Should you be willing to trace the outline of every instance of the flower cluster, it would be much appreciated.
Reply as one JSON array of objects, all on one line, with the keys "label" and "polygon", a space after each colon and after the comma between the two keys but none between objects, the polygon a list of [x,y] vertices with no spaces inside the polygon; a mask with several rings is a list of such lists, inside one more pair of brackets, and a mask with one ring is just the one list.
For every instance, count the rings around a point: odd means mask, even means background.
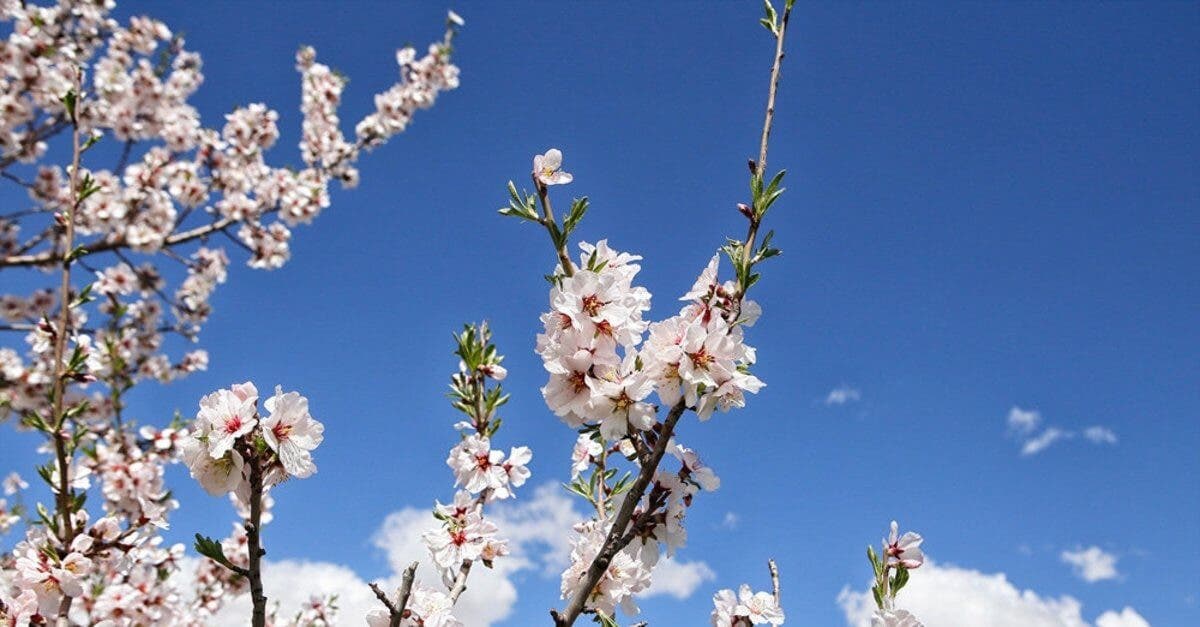
[{"label": "flower cluster", "polygon": [[711,615],[712,627],[745,627],[751,625],[783,625],[785,619],[783,611],[774,596],[767,592],[753,592],[749,586],[743,584],[737,593],[729,589],[720,590],[713,597],[714,609]]},{"label": "flower cluster", "polygon": [[[604,239],[594,245],[582,242],[579,268],[558,266],[550,293],[551,310],[541,316],[544,332],[537,337],[537,349],[551,378],[542,391],[549,408],[572,427],[595,423],[606,440],[617,440],[656,424],[657,408],[648,400],[653,392],[668,407],[682,401],[706,420],[717,407],[723,411],[745,405],[744,392],[757,393],[765,384],[748,372],[755,359],[755,350],[744,343],[743,327],[752,326],[762,312],[759,305],[743,297],[744,290],[734,281],[717,282],[719,256],[715,256],[682,300],[687,303],[676,316],[651,324],[642,317],[650,308],[650,292],[633,284],[642,257],[613,250]],[[561,153],[552,150],[535,158],[535,180],[547,185],[570,182],[570,176],[560,171]]]},{"label": "flower cluster", "polygon": [[[587,593],[587,606],[609,617],[613,616],[618,606],[627,614],[632,615],[640,612],[632,596],[648,589],[651,583],[651,568],[639,547],[631,545],[617,552],[597,583]],[[602,551],[612,524],[594,519],[575,525],[570,556],[571,563],[561,578],[561,593],[564,598],[571,598],[583,591],[586,580],[586,572]]]},{"label": "flower cluster", "polygon": [[7,598],[7,591],[0,591],[0,602],[8,608],[10,624],[23,624],[20,619],[44,620],[57,615],[64,598],[81,601],[79,607],[94,622],[113,624],[161,624],[181,621],[184,609],[181,597],[172,590],[158,585],[162,579],[178,570],[178,561],[184,551],[181,543],[164,548],[159,537],[141,527],[122,528],[118,517],[106,516],[90,524],[87,512],[80,509],[72,518],[81,531],[65,551],[45,550],[55,542],[44,529],[33,530],[14,548],[15,568],[13,584],[18,592]]},{"label": "flower cluster", "polygon": [[257,407],[258,391],[253,383],[247,382],[208,394],[200,402],[200,409],[189,437],[183,440],[183,458],[191,473],[210,494],[217,495],[233,492],[243,495],[250,494],[248,457],[262,458],[261,466],[266,487],[278,484],[289,477],[305,478],[317,472],[311,453],[322,441],[324,426],[309,415],[307,399],[296,392],[284,393],[278,385],[274,395],[263,402],[269,415],[260,418]]}]

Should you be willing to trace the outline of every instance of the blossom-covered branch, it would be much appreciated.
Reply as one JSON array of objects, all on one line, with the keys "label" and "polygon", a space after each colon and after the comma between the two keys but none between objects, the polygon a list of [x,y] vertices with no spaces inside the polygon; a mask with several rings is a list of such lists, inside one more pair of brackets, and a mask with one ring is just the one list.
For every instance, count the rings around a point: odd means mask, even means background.
[{"label": "blossom-covered branch", "polygon": [[[776,43],[759,159],[751,162],[751,199],[737,208],[749,221],[745,240],[730,240],[722,249],[734,267],[735,279],[720,282],[718,253],[682,299],[686,304],[678,315],[653,324],[642,317],[650,308],[650,292],[633,284],[641,257],[612,250],[606,241],[583,245],[578,266],[566,254],[571,236],[589,207],[587,198],[576,199],[560,223],[550,207],[550,187],[573,182],[573,176],[562,169],[562,153],[555,148],[533,158],[534,194],[519,190],[509,182],[509,204],[500,213],[540,225],[548,232],[559,264],[549,279],[551,310],[542,316],[544,333],[538,336],[537,351],[542,357],[550,379],[542,391],[548,405],[565,423],[581,431],[574,453],[572,491],[589,500],[597,514],[577,527],[571,565],[562,578],[562,594],[569,602],[563,611],[551,611],[556,626],[570,626],[585,612],[604,625],[615,625],[616,606],[635,614],[634,594],[647,589],[663,543],[669,554],[686,541],[682,520],[696,490],[714,490],[720,483],[694,452],[674,441],[679,421],[689,409],[705,421],[716,411],[745,405],[745,392],[756,393],[765,385],[749,371],[757,355],[744,341],[744,329],[756,323],[762,309],[745,295],[759,278],[755,265],[780,253],[770,245],[772,233],[756,241],[764,216],[781,194],[782,171],[767,181],[766,156],[791,1],[780,18],[768,1],[765,23]],[[668,451],[681,462],[678,472],[665,472],[659,467]],[[619,479],[614,463],[623,457],[633,467]]]},{"label": "blossom-covered branch", "polygon": [[232,492],[239,503],[250,511],[245,523],[246,543],[246,561],[245,566],[231,562],[220,544],[197,533],[196,551],[249,581],[253,608],[252,627],[264,627],[266,620],[266,597],[263,590],[261,560],[266,553],[261,541],[265,491],[291,477],[306,478],[317,472],[311,453],[323,440],[324,426],[309,415],[307,399],[296,392],[283,393],[277,385],[275,394],[263,403],[269,415],[262,419],[257,411],[258,391],[252,383],[246,382],[212,393],[201,400],[194,429],[183,445],[183,457],[192,474],[211,495],[222,495]]},{"label": "blossom-covered branch", "polygon": [[509,400],[500,383],[507,375],[502,356],[492,342],[490,329],[485,321],[478,325],[468,324],[455,336],[458,371],[451,376],[450,393],[453,407],[468,419],[454,424],[461,440],[452,447],[446,462],[454,474],[456,487],[461,486],[450,504],[435,503],[433,514],[439,525],[423,534],[422,538],[446,588],[446,593],[413,584],[407,574],[397,596],[402,601],[391,605],[386,594],[376,593],[388,611],[376,610],[366,617],[371,627],[437,625],[453,627],[462,625],[452,614],[453,607],[467,588],[467,581],[476,561],[491,569],[494,561],[509,554],[508,542],[499,536],[499,527],[485,515],[485,504],[516,497],[516,489],[524,484],[531,474],[526,465],[532,460],[532,451],[526,446],[511,447],[507,455],[492,444],[503,423],[497,412]]}]

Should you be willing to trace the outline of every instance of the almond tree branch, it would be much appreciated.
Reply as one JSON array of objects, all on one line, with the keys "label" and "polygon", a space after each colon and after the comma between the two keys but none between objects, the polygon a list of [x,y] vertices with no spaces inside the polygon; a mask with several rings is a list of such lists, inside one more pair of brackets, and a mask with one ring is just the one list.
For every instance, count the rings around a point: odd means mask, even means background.
[{"label": "almond tree branch", "polygon": [[[240,221],[232,218],[226,217],[205,225],[172,234],[163,241],[162,249],[203,238],[232,225]],[[44,266],[57,260],[61,257],[53,251],[46,251],[41,253],[26,255],[17,255],[0,259],[0,267],[11,266]],[[123,237],[114,239],[100,239],[84,245],[86,255],[98,253],[128,247]],[[272,213],[272,209],[263,213]]]},{"label": "almond tree branch", "polygon": [[[792,1],[788,0],[776,35],[776,47],[770,80],[766,112],[761,137],[759,158],[756,164],[752,164],[753,173],[761,180],[765,178],[766,171],[769,137],[773,123],[776,96],[778,88],[781,67],[784,56],[783,46],[792,6]],[[761,217],[752,212],[750,216],[750,223],[748,232],[742,252],[742,267],[748,266],[751,257]]]},{"label": "almond tree branch", "polygon": [[466,582],[472,568],[473,560],[463,560],[458,573],[449,592],[449,596],[452,606],[458,599],[466,589]]},{"label": "almond tree branch", "polygon": [[571,626],[583,611],[588,598],[608,568],[613,558],[634,538],[625,532],[633,517],[635,509],[644,495],[664,455],[677,423],[687,408],[685,401],[681,398],[670,410],[647,462],[642,464],[637,478],[631,487],[622,504],[607,535],[602,549],[589,567],[582,587],[562,613],[552,610],[551,615],[557,627]]},{"label": "almond tree branch", "polygon": [[[66,97],[71,115],[73,154],[69,185],[73,199],[66,209],[63,251],[61,260],[60,311],[55,331],[54,358],[55,377],[52,386],[52,415],[54,422],[53,440],[58,476],[56,495],[56,510],[60,517],[59,539],[64,550],[68,550],[76,535],[73,518],[74,492],[70,485],[70,464],[73,456],[67,452],[67,443],[70,436],[66,431],[66,413],[64,405],[67,374],[64,362],[67,339],[70,332],[72,298],[71,293],[71,267],[75,233],[74,219],[82,198],[78,176],[82,152],[81,143],[81,132],[76,114],[79,102],[82,98],[82,70],[76,67],[76,82],[73,93]],[[58,623],[67,623],[73,597],[64,594],[58,613]]]},{"label": "almond tree branch", "polygon": [[413,562],[403,572],[401,585],[398,594],[397,602],[393,603],[377,584],[371,582],[369,586],[377,598],[387,609],[389,613],[389,627],[398,627],[403,617],[406,606],[410,596],[415,577],[415,573],[419,565],[419,562]]},{"label": "almond tree branch", "polygon": [[261,523],[263,488],[263,472],[260,458],[254,451],[250,451],[248,457],[250,490],[250,519],[246,525],[249,559],[248,571],[253,605],[252,627],[264,627],[266,622],[266,597],[263,590],[261,567],[261,558],[266,552],[261,545]]}]

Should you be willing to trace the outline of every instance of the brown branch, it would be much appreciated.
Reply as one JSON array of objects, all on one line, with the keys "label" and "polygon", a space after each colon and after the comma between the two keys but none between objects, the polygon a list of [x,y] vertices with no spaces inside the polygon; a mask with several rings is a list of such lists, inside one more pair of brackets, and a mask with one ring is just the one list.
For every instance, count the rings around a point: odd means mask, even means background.
[{"label": "brown branch", "polygon": [[[178,245],[202,238],[240,221],[226,217],[202,226],[179,232],[167,237],[162,244],[162,248]],[[49,264],[59,260],[62,256],[52,251],[48,251],[37,254],[12,256],[0,259],[0,267],[9,266],[40,266]],[[115,239],[100,239],[84,245],[87,255],[128,247],[123,238]]]},{"label": "brown branch", "polygon": [[376,597],[386,608],[389,612],[389,616],[397,613],[395,606],[387,596],[385,592],[374,582],[368,584],[370,589],[372,590]]},{"label": "brown branch", "polygon": [[401,587],[398,592],[397,602],[393,603],[377,584],[370,582],[369,586],[377,598],[387,609],[389,613],[389,627],[398,627],[402,619],[411,591],[419,563],[414,561],[403,571]]},{"label": "brown branch", "polygon": [[266,622],[266,597],[263,590],[261,567],[261,558],[266,552],[261,545],[261,525],[263,486],[263,471],[260,458],[254,451],[248,451],[250,493],[250,519],[246,525],[249,559],[248,576],[250,583],[253,607],[252,627],[264,627]]},{"label": "brown branch", "polygon": [[624,500],[605,539],[602,549],[589,567],[584,580],[584,585],[561,614],[556,611],[550,611],[557,627],[572,626],[584,609],[587,599],[608,568],[613,558],[633,539],[633,535],[626,534],[626,530],[632,518],[636,507],[644,495],[664,455],[676,425],[687,408],[685,400],[681,399],[671,408],[649,458],[641,467],[639,474]]},{"label": "brown branch", "polygon": [[471,570],[473,562],[472,560],[463,560],[457,575],[449,593],[449,597],[452,605],[457,602],[458,599],[466,589],[466,582]]}]

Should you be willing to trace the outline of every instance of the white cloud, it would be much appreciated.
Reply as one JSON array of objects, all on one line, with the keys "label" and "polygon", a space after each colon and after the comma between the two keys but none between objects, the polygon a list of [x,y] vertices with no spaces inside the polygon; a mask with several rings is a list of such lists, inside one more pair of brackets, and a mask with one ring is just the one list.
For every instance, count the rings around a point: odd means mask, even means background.
[{"label": "white cloud", "polygon": [[[279,619],[290,619],[313,594],[336,594],[340,622],[346,624],[359,624],[368,611],[381,607],[365,581],[349,568],[326,562],[284,560],[277,562],[264,561],[263,574],[264,591],[268,599],[268,606],[279,602]],[[247,617],[251,614],[251,602],[248,594],[244,594],[227,604],[217,615],[211,624],[221,627],[240,627],[245,625]]]},{"label": "white cloud", "polygon": [[1150,623],[1131,607],[1126,607],[1119,613],[1109,610],[1096,619],[1096,627],[1150,627]]},{"label": "white cloud", "polygon": [[681,600],[688,598],[705,582],[714,580],[716,575],[705,563],[700,561],[684,562],[668,558],[659,561],[653,572],[652,586],[641,596],[648,597],[659,595],[666,595]]},{"label": "white cloud", "polygon": [[[973,570],[928,562],[912,574],[910,581],[898,597],[898,605],[912,612],[928,627],[1009,627],[1015,625],[1026,627],[1093,627],[1083,618],[1081,601],[1066,595],[1057,598],[1039,595],[1032,590],[1018,590],[1003,573],[988,574]],[[837,597],[850,627],[869,627],[874,605],[870,590],[855,591],[846,586]],[[1148,624],[1131,608],[1126,608],[1120,615],[1110,610],[1098,617],[1095,627],[1138,627]]]},{"label": "white cloud", "polygon": [[1061,440],[1073,439],[1080,435],[1089,442],[1099,445],[1115,445],[1118,441],[1117,435],[1109,428],[1097,425],[1085,428],[1082,433],[1053,426],[1048,426],[1037,432],[1042,423],[1041,413],[1035,410],[1025,410],[1014,405],[1010,410],[1006,420],[1009,434],[1021,443],[1021,455],[1028,456],[1038,454]]},{"label": "white cloud", "polygon": [[825,406],[843,405],[851,402],[855,402],[861,399],[861,394],[859,390],[844,384],[835,388],[829,392],[824,402]]},{"label": "white cloud", "polygon": [[723,528],[731,530],[735,529],[740,521],[739,516],[735,512],[729,511],[724,516],[720,524]]},{"label": "white cloud", "polygon": [[1112,444],[1114,445],[1118,443],[1118,439],[1115,433],[1109,428],[1101,426],[1091,426],[1084,430],[1083,434],[1086,439],[1095,444]]},{"label": "white cloud", "polygon": [[1031,433],[1040,423],[1041,417],[1039,412],[1032,410],[1023,410],[1015,406],[1010,409],[1007,420],[1008,427],[1012,432],[1025,435]]},{"label": "white cloud", "polygon": [[1040,434],[1034,437],[1027,439],[1023,444],[1021,451],[1022,455],[1027,456],[1036,454],[1046,449],[1059,440],[1071,437],[1071,434],[1055,427],[1049,427]]},{"label": "white cloud", "polygon": [[1119,574],[1116,568],[1117,557],[1096,546],[1085,548],[1079,548],[1073,551],[1063,551],[1060,556],[1063,562],[1071,565],[1076,575],[1088,583],[1117,578]]},{"label": "white cloud", "polygon": [[[557,484],[545,484],[534,489],[528,498],[491,506],[489,517],[500,526],[501,535],[509,539],[512,554],[495,562],[495,567],[472,569],[466,590],[453,612],[466,625],[486,627],[511,617],[518,595],[514,576],[521,571],[533,571],[556,580],[569,561],[571,527],[583,519],[571,499]],[[332,563],[295,560],[264,562],[264,588],[270,602],[280,601],[280,618],[290,618],[312,594],[338,594],[340,624],[362,624],[362,616],[379,605],[365,580],[348,567]],[[400,572],[414,561],[420,562],[416,581],[443,591],[444,587],[419,536],[436,524],[428,509],[406,508],[388,515],[370,541],[386,557],[391,573],[379,582],[385,590],[394,591],[400,582]],[[663,559],[655,570],[653,584],[644,596],[665,595],[680,599],[690,597],[700,585],[716,577],[705,562]],[[212,623],[220,627],[243,626],[251,608],[249,598],[245,595],[225,607]],[[188,591],[197,558],[187,558],[176,588]]]}]

